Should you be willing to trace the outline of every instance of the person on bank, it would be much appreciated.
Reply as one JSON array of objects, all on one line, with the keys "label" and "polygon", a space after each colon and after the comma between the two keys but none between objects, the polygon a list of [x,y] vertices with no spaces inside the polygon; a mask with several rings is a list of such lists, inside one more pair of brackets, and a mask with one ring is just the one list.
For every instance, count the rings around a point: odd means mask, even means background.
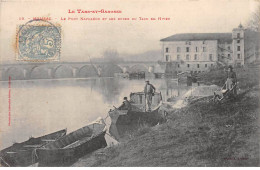
[{"label": "person on bank", "polygon": [[146,84],[144,88],[144,91],[147,105],[149,113],[151,110],[152,101],[152,97],[154,94],[156,89],[155,88],[151,83],[150,85],[150,83],[147,79]]},{"label": "person on bank", "polygon": [[235,87],[237,84],[237,79],[236,74],[233,70],[233,66],[232,68],[231,64],[228,68],[227,77],[227,79],[224,86],[223,86],[222,90],[224,90],[224,92],[231,90],[233,90],[233,94],[236,95],[237,95],[237,92]]},{"label": "person on bank", "polygon": [[130,111],[131,110],[131,106],[130,102],[127,98],[127,97],[122,98],[124,99],[123,103],[122,104],[119,108],[121,110],[126,110]]}]

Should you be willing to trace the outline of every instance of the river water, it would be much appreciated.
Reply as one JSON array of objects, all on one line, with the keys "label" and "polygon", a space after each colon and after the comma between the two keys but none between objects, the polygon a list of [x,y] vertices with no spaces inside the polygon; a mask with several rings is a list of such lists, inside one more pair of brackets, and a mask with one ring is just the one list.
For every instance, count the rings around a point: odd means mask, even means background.
[{"label": "river water", "polygon": [[[15,80],[11,81],[11,88],[8,87],[8,82],[0,82],[0,99],[1,103],[0,110],[0,149],[6,148],[16,142],[21,142],[29,139],[30,136],[37,137],[62,129],[67,128],[68,133],[82,127],[95,120],[99,117],[106,118],[109,109],[115,106],[119,106],[122,102],[123,97],[129,97],[130,93],[133,92],[143,91],[145,83],[144,80],[131,80],[111,78],[98,78],[94,79],[79,79],[35,80],[29,80],[23,81]],[[157,88],[156,91],[161,91],[164,101],[171,97],[181,98],[186,95],[207,95],[212,94],[212,89],[205,93],[204,88],[196,93],[191,90],[195,85],[193,87],[189,87],[184,84],[178,84],[175,80],[158,79],[149,81]],[[11,92],[10,100],[11,104],[10,121],[10,126],[8,125],[9,121],[9,88]],[[105,120],[109,125],[109,118]]]}]

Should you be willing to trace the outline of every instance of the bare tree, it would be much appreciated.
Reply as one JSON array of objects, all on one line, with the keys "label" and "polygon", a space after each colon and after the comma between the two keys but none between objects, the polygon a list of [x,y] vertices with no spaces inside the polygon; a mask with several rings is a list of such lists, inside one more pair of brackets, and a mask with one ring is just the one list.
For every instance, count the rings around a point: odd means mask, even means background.
[{"label": "bare tree", "polygon": [[258,5],[256,9],[257,10],[253,12],[251,17],[248,23],[248,27],[247,25],[248,29],[249,29],[253,31],[260,31],[260,26],[259,28],[260,22],[260,3],[258,3]]},{"label": "bare tree", "polygon": [[119,55],[118,51],[114,49],[108,49],[104,51],[103,54],[104,61],[106,61],[112,63],[117,63],[123,61],[123,60]]}]

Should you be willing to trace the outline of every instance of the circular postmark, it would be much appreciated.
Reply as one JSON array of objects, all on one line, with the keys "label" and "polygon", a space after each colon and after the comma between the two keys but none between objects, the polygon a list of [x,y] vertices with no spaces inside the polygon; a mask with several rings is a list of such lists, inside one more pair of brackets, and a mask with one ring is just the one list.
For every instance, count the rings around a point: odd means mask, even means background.
[{"label": "circular postmark", "polygon": [[32,20],[23,25],[20,25],[17,33],[17,37],[16,46],[18,50],[17,51],[18,55],[17,56],[17,60],[30,61],[34,62],[49,61],[59,61],[60,57],[61,37],[61,28],[60,26],[56,26],[50,22],[45,20]]}]

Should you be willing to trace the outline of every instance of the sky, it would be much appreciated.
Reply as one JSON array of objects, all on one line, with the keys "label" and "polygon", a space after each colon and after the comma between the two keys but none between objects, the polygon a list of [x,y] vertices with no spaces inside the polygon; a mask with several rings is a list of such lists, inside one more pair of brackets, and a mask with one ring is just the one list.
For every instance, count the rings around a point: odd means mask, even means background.
[{"label": "sky", "polygon": [[[233,28],[237,27],[240,23],[245,26],[247,23],[258,2],[254,0],[163,0],[102,0],[79,0],[75,1],[59,0],[32,1],[28,0],[20,1],[16,0],[4,1],[0,3],[0,62],[5,63],[18,63],[22,61],[15,61],[16,51],[14,47],[16,36],[17,26],[24,24],[29,21],[32,17],[52,17],[51,23],[61,25],[61,48],[60,61],[89,61],[89,57],[94,58],[101,57],[104,51],[111,49],[117,50],[121,54],[137,54],[152,50],[161,50],[161,44],[160,39],[179,33],[199,33],[222,32],[231,32]],[[70,17],[101,18],[137,18],[137,20],[121,21],[116,20],[96,21],[64,21],[60,20],[61,17],[66,18]],[[123,13],[111,14],[88,14],[68,13],[68,9],[73,10],[81,9],[84,10],[98,10],[102,9],[109,10],[121,10]],[[161,17],[170,18],[170,20],[164,21],[157,20],[153,21],[149,21],[139,20],[139,17],[146,18],[156,18]],[[24,17],[26,20],[19,20],[19,17]]]}]

